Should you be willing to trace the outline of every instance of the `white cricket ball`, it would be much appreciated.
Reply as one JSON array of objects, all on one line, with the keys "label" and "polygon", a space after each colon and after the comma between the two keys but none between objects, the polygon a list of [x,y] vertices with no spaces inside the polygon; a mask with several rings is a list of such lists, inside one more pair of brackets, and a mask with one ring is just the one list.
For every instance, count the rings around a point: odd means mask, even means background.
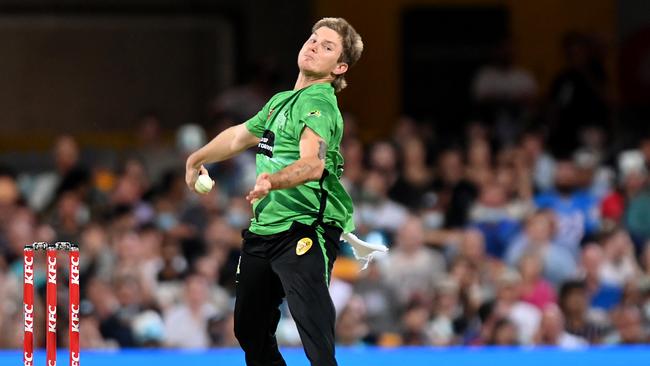
[{"label": "white cricket ball", "polygon": [[209,175],[205,174],[201,175],[199,175],[194,187],[197,192],[203,194],[210,192],[213,187],[214,183],[214,182],[210,177]]}]

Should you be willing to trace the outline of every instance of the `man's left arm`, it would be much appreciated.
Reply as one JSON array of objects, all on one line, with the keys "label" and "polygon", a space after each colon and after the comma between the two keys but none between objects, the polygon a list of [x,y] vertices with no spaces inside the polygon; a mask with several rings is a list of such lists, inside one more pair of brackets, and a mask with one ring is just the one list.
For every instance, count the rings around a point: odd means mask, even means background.
[{"label": "man's left arm", "polygon": [[305,127],[302,132],[300,139],[300,158],[292,164],[273,174],[263,173],[258,176],[254,189],[250,192],[246,198],[251,203],[264,197],[272,190],[291,188],[310,181],[316,181],[320,179],[325,168],[325,160],[328,148],[326,141],[309,127]]}]

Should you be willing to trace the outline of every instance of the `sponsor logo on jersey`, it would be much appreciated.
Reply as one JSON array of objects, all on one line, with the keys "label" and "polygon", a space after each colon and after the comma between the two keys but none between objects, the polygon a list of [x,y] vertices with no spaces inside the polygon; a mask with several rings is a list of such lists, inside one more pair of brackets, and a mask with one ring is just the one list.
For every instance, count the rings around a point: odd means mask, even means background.
[{"label": "sponsor logo on jersey", "polygon": [[257,154],[262,154],[267,156],[271,159],[273,156],[273,151],[275,139],[275,134],[269,130],[265,130],[261,139],[258,145]]},{"label": "sponsor logo on jersey", "polygon": [[319,117],[321,116],[321,112],[318,110],[313,110],[315,111],[310,111],[308,115],[308,116],[312,116]]},{"label": "sponsor logo on jersey", "polygon": [[312,247],[313,241],[309,238],[303,238],[298,241],[298,242],[296,246],[296,254],[300,256],[305,254]]}]

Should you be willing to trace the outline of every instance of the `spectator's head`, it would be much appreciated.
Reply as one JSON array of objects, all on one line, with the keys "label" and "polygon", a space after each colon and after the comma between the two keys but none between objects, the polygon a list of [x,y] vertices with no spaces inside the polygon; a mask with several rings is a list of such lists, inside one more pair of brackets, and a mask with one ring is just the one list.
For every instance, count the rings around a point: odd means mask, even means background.
[{"label": "spectator's head", "polygon": [[367,174],[365,179],[363,183],[362,192],[362,199],[369,203],[380,203],[386,199],[387,197],[389,187],[388,186],[387,177],[382,174],[379,171],[373,170]]},{"label": "spectator's head", "polygon": [[118,180],[111,195],[111,203],[114,205],[134,205],[140,200],[144,192],[142,182],[127,176],[121,176]]},{"label": "spectator's head", "polygon": [[596,244],[590,244],[586,245],[582,251],[581,257],[581,261],[580,265],[587,279],[592,280],[597,280],[599,277],[599,272],[604,259],[603,251],[600,245]]},{"label": "spectator's head", "polygon": [[451,277],[440,279],[435,287],[434,304],[436,315],[445,315],[449,317],[454,317],[459,301],[459,285],[455,279]]},{"label": "spectator's head", "polygon": [[84,256],[87,258],[92,258],[106,252],[108,245],[108,232],[104,226],[96,222],[92,222],[85,226],[81,234],[80,242],[83,246]]},{"label": "spectator's head", "polygon": [[20,192],[16,180],[14,173],[10,170],[1,166],[0,167],[0,211],[1,211],[17,204],[20,198]]},{"label": "spectator's head", "polygon": [[344,157],[345,162],[346,166],[350,165],[359,166],[363,165],[363,158],[364,156],[363,145],[360,140],[353,138],[349,138],[343,143],[341,151]]},{"label": "spectator's head", "polygon": [[470,142],[467,151],[467,160],[468,166],[472,168],[491,167],[491,150],[489,142],[485,139],[475,139]]},{"label": "spectator's head", "polygon": [[339,315],[336,324],[336,336],[338,344],[347,345],[356,345],[369,333],[369,327],[366,320],[366,306],[363,300],[363,298],[357,295],[353,295],[349,300]]},{"label": "spectator's head", "polygon": [[448,149],[441,152],[438,158],[437,171],[444,183],[448,185],[454,185],[462,179],[464,175],[464,164],[462,154],[458,149]]},{"label": "spectator's head", "polygon": [[143,289],[142,284],[139,278],[132,274],[122,274],[117,276],[114,283],[115,292],[117,299],[122,307],[134,306],[139,306],[143,304]]},{"label": "spectator's head", "polygon": [[592,184],[597,169],[600,163],[600,157],[598,153],[592,150],[584,149],[578,149],[573,155],[573,159],[576,173],[575,182],[576,187],[587,188]]},{"label": "spectator's head", "polygon": [[521,140],[521,146],[523,153],[527,155],[527,157],[533,160],[540,156],[544,151],[544,138],[543,134],[539,131],[535,130],[528,130],[522,135]]},{"label": "spectator's head", "polygon": [[359,136],[358,137],[359,123],[357,116],[349,111],[342,111],[342,115],[344,122],[343,140],[353,139],[358,140]]},{"label": "spectator's head", "polygon": [[209,256],[201,256],[195,260],[194,265],[194,271],[202,276],[207,279],[208,283],[214,284],[218,283],[219,277],[219,270],[220,268],[219,263]]},{"label": "spectator's head", "polygon": [[625,192],[629,195],[633,195],[642,189],[647,183],[647,163],[642,153],[636,150],[630,150],[620,153],[618,159],[618,163],[619,181]]},{"label": "spectator's head", "polygon": [[519,261],[519,269],[524,283],[534,283],[541,279],[543,270],[543,263],[542,259],[536,250],[534,250],[523,255]]},{"label": "spectator's head", "polygon": [[58,137],[54,147],[54,154],[56,169],[59,174],[64,175],[77,165],[79,160],[79,148],[74,138],[68,135],[63,135]]},{"label": "spectator's head", "polygon": [[549,244],[553,237],[555,229],[554,219],[551,212],[545,211],[538,211],[530,216],[526,221],[525,231],[530,243],[541,245]]},{"label": "spectator's head", "polygon": [[201,274],[195,272],[186,276],[184,283],[185,284],[184,288],[185,296],[184,298],[191,310],[200,310],[203,305],[208,301],[210,294],[210,286],[207,278]]},{"label": "spectator's head", "polygon": [[561,336],[564,331],[564,317],[558,306],[555,304],[547,304],[542,311],[542,315],[539,327],[540,339],[541,344],[553,345],[557,345]]},{"label": "spectator's head", "polygon": [[510,269],[505,269],[498,276],[496,281],[497,289],[497,300],[502,303],[508,304],[512,304],[516,302],[520,299],[521,291],[521,282],[522,280],[520,275],[517,271]]},{"label": "spectator's head", "polygon": [[588,308],[588,295],[586,286],[584,282],[575,280],[571,280],[562,284],[559,291],[558,303],[562,311],[568,318],[579,317],[584,317]]},{"label": "spectator's head", "polygon": [[463,232],[462,239],[460,245],[459,255],[475,264],[480,264],[481,261],[485,259],[485,239],[483,234],[480,230],[476,229],[468,229]]},{"label": "spectator's head", "polygon": [[401,146],[404,168],[412,167],[416,168],[420,167],[421,168],[426,166],[426,148],[423,140],[416,136],[414,136],[407,139]]},{"label": "spectator's head", "polygon": [[122,168],[122,176],[132,179],[141,185],[141,189],[144,191],[149,188],[149,180],[146,169],[142,161],[134,158],[130,158],[125,161]]},{"label": "spectator's head", "polygon": [[502,318],[497,320],[492,327],[492,331],[487,342],[489,345],[504,346],[513,346],[518,345],[518,334],[516,326],[512,322],[506,318]]},{"label": "spectator's head", "polygon": [[396,242],[398,250],[410,253],[414,253],[424,246],[424,234],[422,220],[416,216],[409,216],[399,230],[397,234],[397,240]]},{"label": "spectator's head", "polygon": [[633,306],[625,306],[617,310],[613,316],[616,329],[620,337],[620,343],[625,344],[637,344],[644,343],[646,339],[645,331],[644,331],[641,313],[637,307]]},{"label": "spectator's head", "polygon": [[162,243],[161,252],[162,265],[158,274],[158,279],[161,281],[176,281],[183,277],[187,270],[187,262],[183,256],[181,250],[180,242],[175,238],[170,235],[165,235]]},{"label": "spectator's head", "polygon": [[206,142],[206,134],[204,128],[196,124],[185,124],[180,126],[176,133],[176,148],[183,156],[188,155],[202,147]]},{"label": "spectator's head", "polygon": [[396,174],[398,162],[397,153],[394,145],[386,141],[381,141],[376,143],[371,147],[369,159],[371,169],[388,174]]},{"label": "spectator's head", "polygon": [[425,330],[431,315],[429,308],[424,303],[417,301],[413,301],[408,304],[402,316],[401,320],[403,331],[403,341],[404,345],[424,345],[429,343],[428,339],[425,333]]},{"label": "spectator's head", "polygon": [[577,173],[578,173],[575,165],[573,161],[569,160],[560,160],[556,162],[555,177],[555,187],[558,192],[563,195],[569,195],[574,192],[577,183],[576,181]]},{"label": "spectator's head", "polygon": [[210,219],[205,231],[203,238],[208,247],[214,247],[226,249],[241,242],[241,238],[238,231],[234,227],[229,224],[228,220],[220,216],[215,216]]},{"label": "spectator's head", "polygon": [[22,209],[15,210],[6,225],[6,238],[10,245],[11,252],[16,255],[22,255],[24,245],[27,243],[33,243],[35,236],[36,218],[33,212],[26,208],[20,208]]},{"label": "spectator's head", "polygon": [[[80,225],[85,225],[90,218],[90,214],[79,196],[79,194],[74,191],[66,191],[59,196],[57,202],[57,217],[64,229],[69,231],[78,229]],[[72,235],[72,232],[68,233]]]},{"label": "spectator's head", "polygon": [[618,261],[626,256],[633,255],[633,243],[628,233],[623,228],[617,227],[608,232],[604,233],[601,242],[606,260],[613,261]]},{"label": "spectator's head", "polygon": [[[176,170],[168,170],[163,176],[160,189],[162,195],[168,200],[172,202],[177,203],[183,200],[187,191],[187,188],[182,173]],[[179,209],[176,207],[171,207],[172,210]]]},{"label": "spectator's head", "polygon": [[508,202],[507,198],[507,194],[506,190],[503,185],[493,181],[494,182],[489,182],[481,186],[481,189],[479,195],[479,201],[481,205],[491,208],[501,208],[505,206]]},{"label": "spectator's head", "polygon": [[519,187],[519,183],[515,169],[513,164],[500,164],[496,169],[494,176],[495,176],[496,183],[500,185],[503,189],[505,193],[505,198],[508,199],[513,196],[517,193]]},{"label": "spectator's head", "polygon": [[149,259],[158,258],[160,255],[163,238],[164,236],[162,232],[151,223],[149,224],[145,224],[138,228],[138,235],[140,243],[142,254],[143,252],[143,257]]},{"label": "spectator's head", "polygon": [[0,167],[0,230],[4,230],[6,224],[9,220],[18,204],[21,199],[20,191],[14,176],[11,172]]},{"label": "spectator's head", "polygon": [[412,118],[406,115],[401,115],[395,125],[393,132],[393,138],[397,143],[401,145],[405,145],[410,138],[417,137],[422,137],[421,131],[418,128],[417,122]]},{"label": "spectator's head", "polygon": [[489,140],[489,129],[483,121],[479,120],[472,120],[467,123],[465,130],[465,137],[467,141],[480,140]]},{"label": "spectator's head", "polygon": [[144,250],[140,239],[140,235],[135,231],[131,230],[119,233],[112,236],[113,242],[113,249],[118,259],[121,263],[119,264],[128,265],[139,264],[142,260],[144,256]]},{"label": "spectator's head", "polygon": [[459,287],[465,291],[470,289],[470,287],[476,284],[478,279],[479,274],[476,266],[482,263],[471,262],[467,258],[463,257],[456,257],[450,266],[449,275],[457,282]]},{"label": "spectator's head", "polygon": [[606,131],[602,127],[596,126],[587,126],[582,128],[579,132],[580,138],[580,142],[582,146],[591,151],[597,152],[605,146],[607,139]]}]

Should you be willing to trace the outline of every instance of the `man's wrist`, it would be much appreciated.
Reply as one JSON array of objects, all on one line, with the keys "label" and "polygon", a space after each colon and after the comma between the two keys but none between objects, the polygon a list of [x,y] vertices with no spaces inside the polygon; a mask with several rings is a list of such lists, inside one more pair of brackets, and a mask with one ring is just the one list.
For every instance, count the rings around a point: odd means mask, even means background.
[{"label": "man's wrist", "polygon": [[277,173],[273,173],[275,174],[269,174],[267,178],[267,179],[270,184],[270,186],[269,191],[270,191],[274,190],[277,185]]},{"label": "man's wrist", "polygon": [[188,157],[186,164],[186,168],[189,169],[199,169],[200,167],[203,163],[201,159],[197,156],[195,152]]}]

